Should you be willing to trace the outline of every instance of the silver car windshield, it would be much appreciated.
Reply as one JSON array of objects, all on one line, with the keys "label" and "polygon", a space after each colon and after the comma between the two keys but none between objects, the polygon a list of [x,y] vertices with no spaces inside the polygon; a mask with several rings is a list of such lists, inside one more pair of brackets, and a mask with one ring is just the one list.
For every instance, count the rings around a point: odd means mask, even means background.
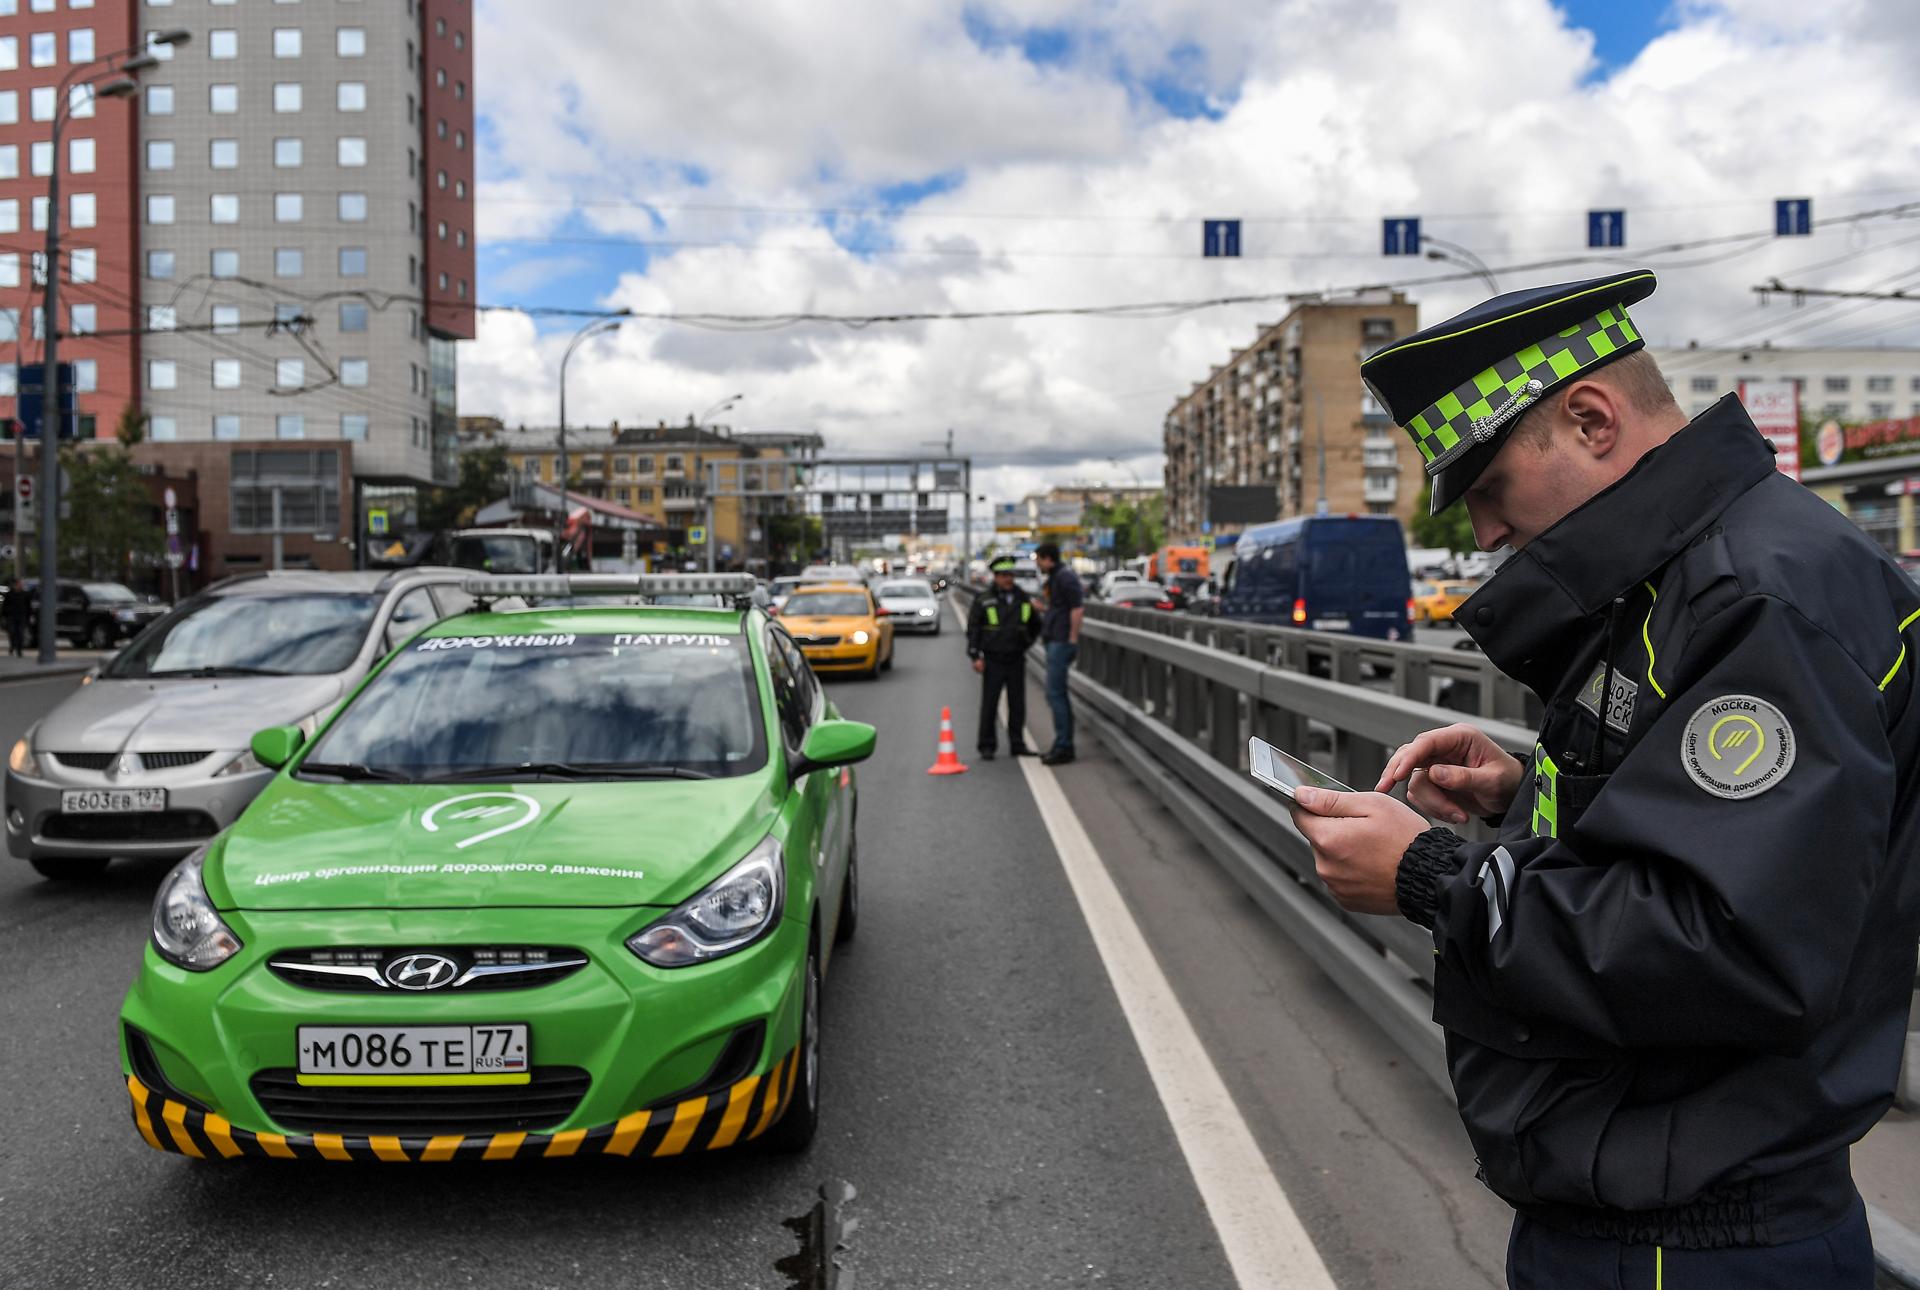
[{"label": "silver car windshield", "polygon": [[373,594],[290,593],[204,597],[186,602],[156,623],[102,670],[109,679],[139,679],[170,676],[313,675],[339,672],[351,665],[366,640],[382,598]]}]

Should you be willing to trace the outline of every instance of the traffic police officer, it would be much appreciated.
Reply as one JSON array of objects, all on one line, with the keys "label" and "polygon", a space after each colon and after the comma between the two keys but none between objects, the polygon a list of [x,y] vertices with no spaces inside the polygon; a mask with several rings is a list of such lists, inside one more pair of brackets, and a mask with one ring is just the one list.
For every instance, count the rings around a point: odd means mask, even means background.
[{"label": "traffic police officer", "polygon": [[1010,749],[1013,756],[1032,755],[1024,740],[1025,695],[1024,656],[1041,629],[1041,616],[1015,580],[1016,560],[1011,556],[998,556],[988,563],[993,585],[973,601],[967,631],[968,652],[975,670],[984,676],[976,749],[983,760],[993,760],[997,746],[996,718],[1002,689],[1006,692]]},{"label": "traffic police officer", "polygon": [[[1774,451],[1731,394],[1688,423],[1626,312],[1656,285],[1640,271],[1502,296],[1378,351],[1361,364],[1370,391],[1412,435],[1432,483],[1434,512],[1464,498],[1480,546],[1517,552],[1455,615],[1494,663],[1541,698],[1546,718],[1528,758],[1515,759],[1470,725],[1428,732],[1394,753],[1374,793],[1303,792],[1294,814],[1330,890],[1350,910],[1400,914],[1434,931],[1434,1019],[1444,1028],[1452,1085],[1485,1182],[1517,1210],[1507,1267],[1513,1287],[1850,1288],[1873,1284],[1871,1245],[1847,1151],[1890,1107],[1905,1038],[1920,922],[1920,703],[1915,696],[1920,595],[1892,561],[1836,510],[1777,470]],[[1406,780],[1410,802],[1444,823],[1500,815],[1497,842],[1468,842],[1384,794]]]}]

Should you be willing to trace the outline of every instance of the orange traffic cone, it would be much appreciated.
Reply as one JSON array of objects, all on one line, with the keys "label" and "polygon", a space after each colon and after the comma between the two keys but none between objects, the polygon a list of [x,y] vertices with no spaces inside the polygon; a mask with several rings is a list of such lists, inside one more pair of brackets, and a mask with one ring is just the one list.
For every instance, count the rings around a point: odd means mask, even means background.
[{"label": "orange traffic cone", "polygon": [[950,708],[942,707],[936,763],[926,772],[931,775],[950,775],[964,773],[970,769],[959,761],[953,735]]}]

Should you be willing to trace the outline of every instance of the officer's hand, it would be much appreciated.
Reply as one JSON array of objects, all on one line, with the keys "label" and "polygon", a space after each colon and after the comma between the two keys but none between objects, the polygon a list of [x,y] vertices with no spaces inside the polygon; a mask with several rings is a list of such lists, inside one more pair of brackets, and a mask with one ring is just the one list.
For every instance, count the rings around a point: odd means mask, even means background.
[{"label": "officer's hand", "polygon": [[973,669],[977,673],[984,673],[984,658],[975,658],[972,663]]},{"label": "officer's hand", "polygon": [[1427,822],[1401,802],[1380,793],[1339,792],[1301,787],[1290,807],[1294,823],[1312,846],[1318,876],[1341,906],[1355,913],[1397,914],[1395,887],[1399,863],[1409,844],[1428,828]]},{"label": "officer's hand", "polygon": [[1404,779],[1408,782],[1408,802],[1432,818],[1454,824],[1465,823],[1470,815],[1486,816],[1504,814],[1516,796],[1526,769],[1523,763],[1500,748],[1479,728],[1462,723],[1424,733],[1394,752],[1375,789],[1382,794]]}]

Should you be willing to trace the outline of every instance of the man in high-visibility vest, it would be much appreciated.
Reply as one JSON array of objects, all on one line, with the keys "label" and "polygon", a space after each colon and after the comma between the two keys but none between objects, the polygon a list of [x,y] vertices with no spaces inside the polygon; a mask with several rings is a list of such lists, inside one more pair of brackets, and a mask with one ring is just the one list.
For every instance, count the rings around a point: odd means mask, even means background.
[{"label": "man in high-visibility vest", "polygon": [[994,585],[975,599],[968,621],[967,646],[974,670],[984,677],[976,747],[982,760],[993,760],[997,747],[996,715],[1002,690],[1006,692],[1010,749],[1013,756],[1032,755],[1024,735],[1025,703],[1024,655],[1041,631],[1041,615],[1015,581],[1016,562],[1012,556],[999,556],[988,564]]}]

